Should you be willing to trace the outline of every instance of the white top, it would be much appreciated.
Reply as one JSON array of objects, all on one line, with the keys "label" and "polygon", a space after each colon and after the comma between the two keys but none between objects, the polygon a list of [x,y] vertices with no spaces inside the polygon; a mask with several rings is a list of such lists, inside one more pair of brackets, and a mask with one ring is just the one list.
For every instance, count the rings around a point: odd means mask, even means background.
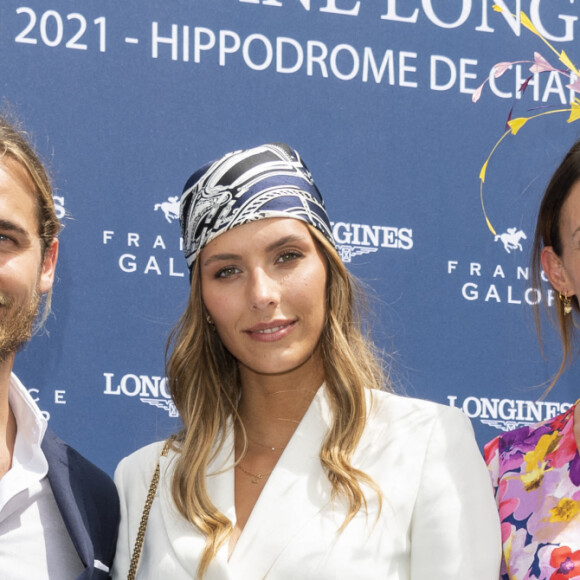
[{"label": "white top", "polygon": [[46,579],[63,580],[76,577],[85,569],[69,536],[57,506],[47,477],[48,463],[40,446],[48,424],[36,404],[18,378],[13,373],[10,384],[9,403],[16,420],[17,432],[11,468],[0,480],[0,575],[3,580],[42,580]]},{"label": "white top", "polygon": [[[342,500],[330,501],[331,486],[319,460],[319,450],[331,418],[325,387],[321,387],[265,485],[229,559],[227,545],[217,554],[204,578],[208,580],[351,580],[355,578],[393,580],[498,580],[501,550],[499,521],[487,472],[475,440],[469,419],[458,410],[430,402],[377,392],[368,395],[374,401],[360,442],[352,464],[372,477],[384,493],[383,507],[377,521],[378,503],[374,492],[367,492],[368,518],[361,510],[340,535],[338,531],[347,510]],[[161,480],[152,506],[137,579],[194,579],[205,539],[197,529],[178,514],[171,497],[170,484],[174,454],[160,460]],[[143,448],[120,462],[115,475],[121,501],[121,526],[112,578],[125,579],[148,489],[163,443],[157,443]],[[207,483],[212,502],[235,523],[233,451],[233,429],[229,429],[225,445],[211,465]]]}]

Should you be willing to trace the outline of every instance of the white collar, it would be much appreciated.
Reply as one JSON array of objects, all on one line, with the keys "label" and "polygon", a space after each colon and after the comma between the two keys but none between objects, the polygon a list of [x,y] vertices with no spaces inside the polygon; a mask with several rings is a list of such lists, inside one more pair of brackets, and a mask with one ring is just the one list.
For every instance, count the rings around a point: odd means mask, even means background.
[{"label": "white collar", "polygon": [[[310,520],[331,501],[332,487],[320,461],[319,450],[331,420],[331,412],[324,384],[318,391],[280,458],[261,493],[228,562],[228,545],[224,545],[211,563],[206,575],[209,580],[221,580],[233,578],[265,578],[279,556]],[[170,542],[175,549],[175,554],[184,569],[195,569],[205,542],[205,536],[179,515],[171,494],[171,482],[174,466],[174,455],[160,458],[161,477],[165,483],[160,486],[161,513]],[[208,468],[208,491],[213,504],[235,524],[234,470],[233,465],[234,430],[230,422],[224,443]]]},{"label": "white collar", "polygon": [[27,477],[31,477],[38,481],[48,473],[48,463],[40,446],[48,425],[40,410],[28,391],[13,372],[10,378],[10,389],[8,393],[8,400],[16,421],[16,441],[14,445],[14,453],[12,457],[12,468],[4,477],[15,471],[15,475],[23,471],[27,473]]}]

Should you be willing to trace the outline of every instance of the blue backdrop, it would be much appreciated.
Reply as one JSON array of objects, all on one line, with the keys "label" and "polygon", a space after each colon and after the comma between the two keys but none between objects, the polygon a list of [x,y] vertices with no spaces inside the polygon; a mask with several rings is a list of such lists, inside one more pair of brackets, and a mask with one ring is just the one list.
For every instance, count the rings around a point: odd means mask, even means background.
[{"label": "blue backdrop", "polygon": [[[553,331],[546,327],[545,360],[536,341],[531,303],[552,298],[530,287],[528,264],[536,210],[547,180],[579,132],[580,123],[566,123],[569,112],[539,116],[503,140],[489,162],[483,192],[484,205],[495,236],[486,223],[481,204],[479,172],[503,131],[511,107],[514,119],[571,107],[570,79],[551,69],[533,76],[524,94],[518,93],[538,52],[556,68],[571,72],[557,57],[563,49],[573,63],[580,61],[578,46],[580,6],[568,0],[503,0],[496,11],[491,0],[37,0],[0,2],[0,80],[3,97],[23,120],[54,176],[56,201],[64,225],[53,312],[46,329],[18,357],[16,371],[49,416],[53,429],[111,474],[119,458],[150,441],[168,436],[178,425],[163,379],[163,352],[168,333],[186,304],[188,286],[175,211],[184,181],[196,167],[231,150],[273,141],[286,141],[301,152],[325,197],[337,241],[351,270],[374,290],[377,342],[393,355],[393,377],[397,387],[411,395],[461,407],[471,417],[480,445],[505,429],[556,414],[576,400],[579,369],[571,369],[542,404],[535,402],[560,363],[560,350]],[[477,104],[471,99],[497,62],[519,61],[485,86]]]}]

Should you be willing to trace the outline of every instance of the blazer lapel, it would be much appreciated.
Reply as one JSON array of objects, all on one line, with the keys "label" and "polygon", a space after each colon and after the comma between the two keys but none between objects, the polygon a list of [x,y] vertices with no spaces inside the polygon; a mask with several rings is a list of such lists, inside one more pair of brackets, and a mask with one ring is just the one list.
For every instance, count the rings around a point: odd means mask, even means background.
[{"label": "blazer lapel", "polygon": [[330,502],[331,486],[321,465],[319,455],[321,445],[330,421],[330,411],[323,385],[319,390],[268,480],[233,551],[229,564],[234,577],[238,579],[263,578],[267,575],[286,548],[301,532],[305,525]]},{"label": "blazer lapel", "polygon": [[86,527],[76,499],[76,495],[82,495],[83,491],[74,485],[74,466],[69,466],[67,447],[49,428],[44,437],[41,445],[49,465],[48,476],[52,491],[68,532],[81,560],[85,567],[92,566],[94,561],[94,553],[92,541]]},{"label": "blazer lapel", "polygon": [[[168,457],[160,457],[160,464],[161,476],[159,490],[160,505],[165,529],[176,558],[185,570],[195,571],[199,563],[200,555],[205,545],[205,538],[194,525],[190,523],[178,513],[172,498],[170,486],[172,477],[174,455],[170,453]],[[210,497],[217,508],[233,522],[235,522],[233,451],[233,430],[230,423],[227,429],[225,442],[208,470],[207,484]],[[207,572],[204,576],[204,580],[233,580],[228,563],[228,548],[226,544],[219,552],[217,556],[211,563]]]}]

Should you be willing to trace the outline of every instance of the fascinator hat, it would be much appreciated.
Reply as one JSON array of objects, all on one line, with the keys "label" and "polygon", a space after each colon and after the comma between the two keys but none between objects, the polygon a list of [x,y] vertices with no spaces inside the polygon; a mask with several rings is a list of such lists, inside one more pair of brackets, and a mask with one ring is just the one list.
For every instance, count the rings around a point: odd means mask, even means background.
[{"label": "fascinator hat", "polygon": [[180,222],[184,245],[184,252],[190,272],[200,252],[211,240],[240,225],[268,218],[294,218],[310,224],[318,230],[336,247],[322,197],[309,171],[297,152],[284,143],[271,143],[250,149],[232,152],[218,160],[207,164],[194,173],[185,184],[180,203]]}]

